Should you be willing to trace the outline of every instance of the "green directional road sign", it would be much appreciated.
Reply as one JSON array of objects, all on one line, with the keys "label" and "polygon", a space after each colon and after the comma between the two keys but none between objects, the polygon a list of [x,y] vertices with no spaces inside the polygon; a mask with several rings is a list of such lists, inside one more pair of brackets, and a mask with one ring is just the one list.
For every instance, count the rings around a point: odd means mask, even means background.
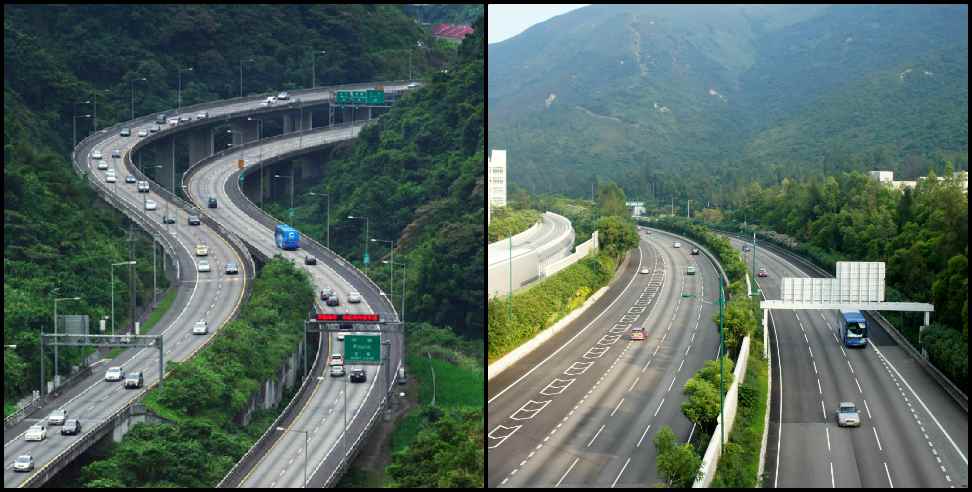
[{"label": "green directional road sign", "polygon": [[367,91],[351,91],[351,103],[358,104],[367,104]]},{"label": "green directional road sign", "polygon": [[366,96],[367,104],[374,105],[380,105],[384,104],[384,91],[376,90],[369,89]]},{"label": "green directional road sign", "polygon": [[345,347],[345,359],[346,363],[360,363],[364,362],[377,363],[380,361],[380,335],[346,335],[344,343]]},{"label": "green directional road sign", "polygon": [[336,102],[340,104],[347,104],[351,102],[351,91],[337,91],[336,96]]}]

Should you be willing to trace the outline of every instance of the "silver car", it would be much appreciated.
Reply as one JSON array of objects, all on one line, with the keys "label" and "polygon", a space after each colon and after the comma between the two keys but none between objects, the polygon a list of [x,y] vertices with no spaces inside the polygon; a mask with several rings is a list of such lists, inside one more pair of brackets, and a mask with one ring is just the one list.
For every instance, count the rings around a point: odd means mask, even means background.
[{"label": "silver car", "polygon": [[48,417],[48,425],[63,425],[67,416],[67,412],[64,408],[60,408],[53,411]]},{"label": "silver car", "polygon": [[837,412],[838,425],[842,427],[847,426],[860,426],[860,417],[855,404],[851,402],[840,402]]},{"label": "silver car", "polygon": [[360,293],[356,291],[353,291],[348,294],[348,302],[351,303],[360,303],[361,301],[361,297]]},{"label": "silver car", "polygon": [[13,467],[14,471],[32,471],[34,468],[34,463],[33,459],[31,455],[21,455],[16,458]]},{"label": "silver car", "polygon": [[330,369],[330,375],[333,377],[344,376],[345,372],[344,365],[333,365]]},{"label": "silver car", "polygon": [[208,260],[203,259],[198,261],[198,271],[201,272],[207,272],[211,271],[210,269],[210,265],[208,261]]}]

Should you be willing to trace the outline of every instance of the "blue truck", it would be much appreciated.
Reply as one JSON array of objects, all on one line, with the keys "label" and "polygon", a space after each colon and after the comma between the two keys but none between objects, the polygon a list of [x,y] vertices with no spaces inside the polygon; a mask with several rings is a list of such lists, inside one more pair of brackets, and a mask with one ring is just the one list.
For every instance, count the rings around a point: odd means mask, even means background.
[{"label": "blue truck", "polygon": [[297,250],[300,246],[300,235],[297,230],[286,224],[277,224],[275,231],[275,243],[278,248],[286,250]]}]

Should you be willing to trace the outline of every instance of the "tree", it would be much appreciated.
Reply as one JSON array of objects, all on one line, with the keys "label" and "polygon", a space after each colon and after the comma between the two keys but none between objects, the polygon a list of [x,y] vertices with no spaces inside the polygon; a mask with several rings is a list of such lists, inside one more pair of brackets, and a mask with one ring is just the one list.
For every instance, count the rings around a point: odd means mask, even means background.
[{"label": "tree", "polygon": [[656,447],[656,463],[657,473],[666,480],[666,485],[678,488],[690,488],[701,474],[700,466],[702,461],[689,444],[679,445],[676,437],[670,427],[663,426],[653,440]]}]

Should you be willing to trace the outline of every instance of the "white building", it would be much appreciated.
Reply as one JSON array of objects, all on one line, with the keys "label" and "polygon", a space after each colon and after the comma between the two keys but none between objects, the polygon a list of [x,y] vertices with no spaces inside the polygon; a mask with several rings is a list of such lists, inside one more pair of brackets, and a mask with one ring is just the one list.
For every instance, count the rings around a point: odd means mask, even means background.
[{"label": "white building", "polygon": [[[870,177],[874,180],[898,190],[902,190],[906,188],[915,188],[918,181],[924,181],[927,177],[919,177],[917,182],[913,180],[907,181],[895,181],[893,178],[893,172],[889,171],[870,171]],[[962,185],[964,191],[967,193],[968,181],[968,171],[959,171],[953,173],[954,178]],[[943,181],[944,177],[939,176],[937,181]]]},{"label": "white building", "polygon": [[[487,170],[487,200],[489,205],[488,209],[495,207],[505,207],[507,204],[507,175],[506,150],[499,150],[493,149],[488,159]],[[492,214],[488,211],[488,224]]]},{"label": "white building", "polygon": [[631,212],[631,216],[643,216],[645,211],[644,202],[626,202],[626,207],[628,207]]},{"label": "white building", "polygon": [[870,171],[870,178],[883,184],[891,185],[893,181],[893,171]]}]

